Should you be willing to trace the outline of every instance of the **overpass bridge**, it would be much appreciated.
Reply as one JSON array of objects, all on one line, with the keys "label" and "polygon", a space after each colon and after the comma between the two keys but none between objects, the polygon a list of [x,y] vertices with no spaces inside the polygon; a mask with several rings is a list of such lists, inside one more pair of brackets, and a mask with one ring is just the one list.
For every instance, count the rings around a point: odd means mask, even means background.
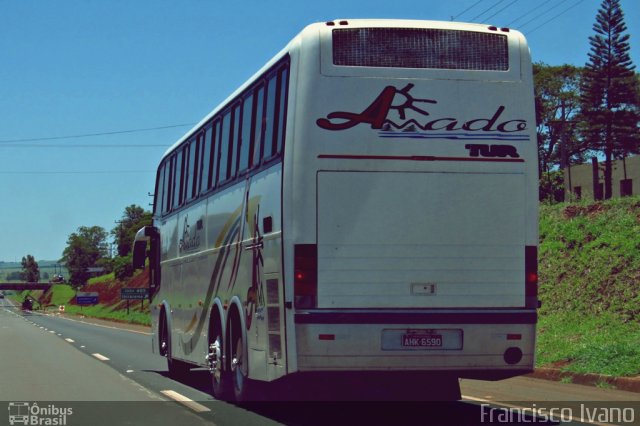
[{"label": "overpass bridge", "polygon": [[1,283],[0,281],[0,291],[5,290],[14,290],[18,291],[31,290],[42,290],[47,291],[51,287],[52,283],[11,283],[7,282]]}]

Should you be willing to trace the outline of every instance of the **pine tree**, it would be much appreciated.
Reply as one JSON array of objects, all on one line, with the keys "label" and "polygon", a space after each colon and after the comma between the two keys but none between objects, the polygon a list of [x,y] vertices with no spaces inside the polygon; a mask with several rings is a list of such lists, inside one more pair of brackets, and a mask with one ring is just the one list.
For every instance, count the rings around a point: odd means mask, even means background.
[{"label": "pine tree", "polygon": [[625,33],[627,29],[619,0],[603,0],[597,15],[593,29],[596,34],[589,38],[591,49],[588,62],[585,66],[582,87],[582,111],[586,126],[586,134],[590,149],[603,152],[605,157],[605,191],[604,198],[610,198],[612,194],[612,158],[623,158],[630,153],[638,151],[638,87],[635,76],[633,64],[629,55],[629,35]]},{"label": "pine tree", "polygon": [[38,264],[33,256],[29,254],[25,257],[23,257],[21,263],[22,267],[22,271],[21,275],[23,280],[27,282],[38,282],[40,278],[40,273]]}]

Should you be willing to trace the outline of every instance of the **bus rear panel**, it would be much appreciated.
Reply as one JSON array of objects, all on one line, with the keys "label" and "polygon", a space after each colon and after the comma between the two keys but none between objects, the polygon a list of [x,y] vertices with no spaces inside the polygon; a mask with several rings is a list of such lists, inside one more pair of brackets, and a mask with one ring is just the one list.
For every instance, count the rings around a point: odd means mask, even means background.
[{"label": "bus rear panel", "polygon": [[289,330],[290,371],[440,371],[460,376],[499,379],[533,370],[536,312],[537,158],[530,59],[525,41],[519,33],[481,26],[431,22],[349,21],[343,24],[316,26],[302,33],[293,136],[285,152],[283,207],[286,283],[294,308],[288,317],[295,326]]}]

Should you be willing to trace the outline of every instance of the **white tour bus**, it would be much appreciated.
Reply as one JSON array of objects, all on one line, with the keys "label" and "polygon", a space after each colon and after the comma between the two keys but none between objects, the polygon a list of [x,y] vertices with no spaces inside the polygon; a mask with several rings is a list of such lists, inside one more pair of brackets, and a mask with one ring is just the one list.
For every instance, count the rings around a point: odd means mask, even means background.
[{"label": "white tour bus", "polygon": [[133,263],[141,268],[149,255],[153,350],[166,357],[172,373],[186,373],[191,366],[211,369],[214,396],[246,400],[265,384],[285,377],[305,383],[341,377],[397,377],[403,382],[417,381],[421,389],[439,388],[438,398],[459,398],[458,377],[497,380],[530,372],[534,365],[535,327],[537,320],[537,154],[531,61],[526,41],[518,31],[484,25],[449,22],[381,20],[343,20],[309,25],[266,65],[169,149],[160,162],[156,182],[153,225],[137,232]]}]

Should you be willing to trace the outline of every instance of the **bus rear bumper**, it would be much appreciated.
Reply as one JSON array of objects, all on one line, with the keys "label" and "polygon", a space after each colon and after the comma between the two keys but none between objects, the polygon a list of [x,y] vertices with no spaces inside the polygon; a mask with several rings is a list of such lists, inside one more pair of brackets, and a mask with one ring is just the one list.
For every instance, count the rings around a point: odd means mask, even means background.
[{"label": "bus rear bumper", "polygon": [[[316,312],[296,315],[297,371],[412,371],[447,372],[461,377],[478,378],[493,380],[524,374],[533,370],[534,362],[536,311],[532,310],[469,312],[433,311],[402,313],[394,314],[390,312]],[[462,322],[471,319],[475,322]]]}]

